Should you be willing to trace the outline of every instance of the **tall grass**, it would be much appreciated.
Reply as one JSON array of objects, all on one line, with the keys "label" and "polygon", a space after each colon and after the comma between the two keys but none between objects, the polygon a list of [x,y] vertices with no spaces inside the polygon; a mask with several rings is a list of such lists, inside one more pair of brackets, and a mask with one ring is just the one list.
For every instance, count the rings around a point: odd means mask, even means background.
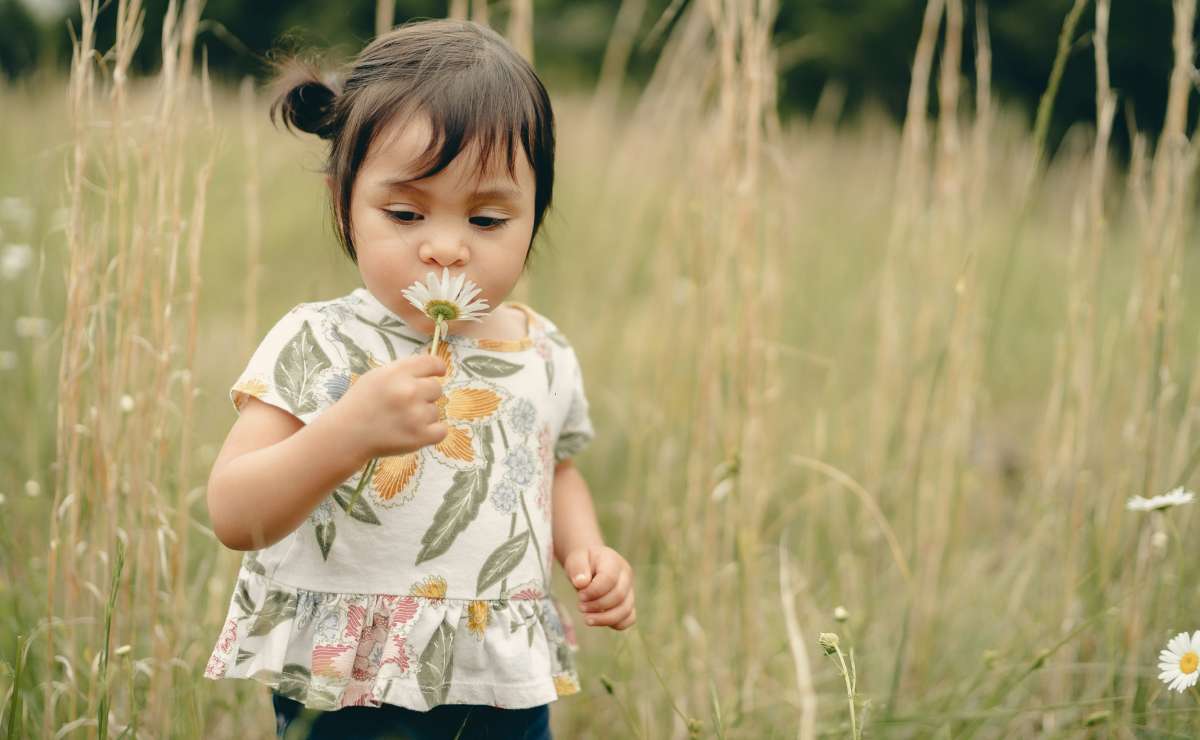
[{"label": "tall grass", "polygon": [[[914,50],[907,119],[899,126],[870,109],[839,125],[830,115],[782,122],[776,111],[775,3],[726,0],[672,3],[665,19],[644,17],[644,3],[627,0],[606,57],[605,77],[593,95],[555,90],[561,151],[555,207],[519,294],[562,326],[582,357],[599,438],[580,459],[610,543],[635,565],[639,623],[627,632],[578,628],[583,694],[554,704],[555,733],[565,738],[847,736],[855,728],[878,737],[1190,736],[1200,727],[1196,696],[1166,693],[1154,661],[1170,634],[1200,628],[1192,609],[1198,568],[1187,546],[1196,529],[1189,507],[1140,516],[1123,510],[1126,497],[1196,483],[1200,324],[1189,300],[1196,144],[1187,129],[1195,0],[1178,0],[1164,130],[1135,136],[1129,168],[1117,167],[1109,151],[1118,99],[1108,75],[1108,0],[1072,5],[1052,69],[1086,63],[1096,67],[1096,127],[1076,126],[1051,158],[1042,124],[1055,99],[1053,81],[1033,125],[992,97],[986,5],[978,1],[970,28],[962,0],[929,0]],[[237,559],[211,536],[201,501],[205,474],[233,417],[224,395],[264,323],[298,301],[334,296],[358,284],[323,221],[316,145],[271,131],[255,91],[209,86],[195,42],[200,3],[172,4],[161,40],[141,40],[141,5],[133,0],[103,10],[119,16],[115,48],[95,50],[95,3],[85,2],[66,99],[58,81],[0,89],[0,243],[33,243],[39,261],[0,290],[0,349],[18,357],[0,384],[3,431],[21,445],[0,446],[0,621],[0,736],[270,737],[272,724],[266,692],[252,683],[199,680],[224,612]],[[652,79],[633,97],[618,93],[637,30],[671,28]],[[447,10],[529,33],[533,5],[460,1]],[[165,65],[153,79],[130,79],[127,66],[137,42],[161,44]],[[852,685],[820,651],[817,634],[834,631],[856,667]],[[964,33],[975,34],[974,78],[960,76]]]}]

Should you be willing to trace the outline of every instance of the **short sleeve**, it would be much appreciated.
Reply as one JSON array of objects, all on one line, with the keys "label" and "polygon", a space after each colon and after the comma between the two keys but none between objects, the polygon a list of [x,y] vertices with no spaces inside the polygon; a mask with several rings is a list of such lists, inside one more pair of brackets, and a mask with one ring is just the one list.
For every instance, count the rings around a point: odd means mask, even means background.
[{"label": "short sleeve", "polygon": [[570,399],[568,409],[554,447],[554,455],[557,463],[578,454],[591,442],[595,435],[589,412],[589,404],[585,390],[581,367],[573,350],[568,347],[565,353],[568,359],[566,376],[569,380]]},{"label": "short sleeve", "polygon": [[302,304],[290,310],[268,331],[255,350],[245,368],[230,389],[229,396],[239,414],[249,395],[289,412],[306,424],[313,420],[344,392],[346,381],[334,367],[334,355],[323,345],[324,317]]}]

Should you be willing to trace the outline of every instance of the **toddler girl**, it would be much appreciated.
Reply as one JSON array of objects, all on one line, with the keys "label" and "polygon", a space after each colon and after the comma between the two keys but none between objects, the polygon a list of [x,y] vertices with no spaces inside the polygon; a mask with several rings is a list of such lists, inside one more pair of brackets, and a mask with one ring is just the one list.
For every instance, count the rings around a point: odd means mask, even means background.
[{"label": "toddler girl", "polygon": [[[269,330],[229,393],[239,414],[210,472],[207,500],[215,534],[229,548],[246,551],[225,621],[204,676],[253,678],[272,688],[279,737],[304,706],[312,737],[548,738],[548,702],[580,690],[572,655],[577,649],[570,616],[549,593],[553,559],[564,567],[588,624],[623,630],[634,623],[633,574],[627,561],[603,542],[587,486],[571,459],[594,437],[579,364],[571,345],[552,321],[526,304],[504,300],[522,273],[553,191],[554,118],[546,90],[528,63],[492,30],[474,23],[445,20],[407,24],[377,38],[360,53],[339,85],[296,63],[282,75],[271,117],[329,142],[326,175],[339,242],[359,270],[363,285],[338,298],[297,304]],[[411,286],[424,279],[454,305],[448,335],[439,336]],[[495,307],[473,321],[461,318],[481,303]]]}]

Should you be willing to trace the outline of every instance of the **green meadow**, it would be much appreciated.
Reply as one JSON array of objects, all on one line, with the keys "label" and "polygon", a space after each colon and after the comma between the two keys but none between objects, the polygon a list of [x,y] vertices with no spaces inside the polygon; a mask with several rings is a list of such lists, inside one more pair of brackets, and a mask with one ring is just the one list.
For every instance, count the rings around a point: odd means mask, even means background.
[{"label": "green meadow", "polygon": [[[835,95],[812,116],[782,117],[775,111],[769,3],[689,3],[648,84],[615,97],[582,88],[554,89],[559,142],[554,203],[515,295],[557,322],[581,358],[597,439],[579,458],[607,539],[635,568],[638,623],[626,631],[586,627],[560,569],[552,586],[574,617],[582,692],[551,704],[558,738],[818,738],[1195,737],[1200,731],[1200,691],[1173,692],[1158,677],[1158,653],[1176,633],[1200,630],[1196,504],[1133,512],[1126,501],[1195,486],[1200,465],[1200,307],[1194,212],[1198,144],[1186,126],[1195,51],[1187,34],[1157,40],[1183,60],[1162,84],[1169,111],[1162,131],[1136,134],[1122,156],[1105,122],[1122,113],[1107,80],[1102,3],[1079,3],[1092,41],[1070,63],[1095,65],[1100,126],[1078,124],[1051,150],[1033,114],[992,98],[988,78],[942,71],[965,35],[959,0],[930,1],[937,12],[914,44],[909,117],[898,123],[873,108],[837,117]],[[210,531],[204,493],[209,468],[236,414],[227,392],[267,327],[296,303],[336,297],[359,285],[356,267],[337,249],[322,180],[320,143],[272,128],[264,90],[208,80],[192,42],[197,6],[185,2],[163,69],[149,79],[125,74],[121,63],[137,36],[129,30],[112,50],[79,53],[69,76],[46,74],[0,88],[0,738],[273,737],[269,694],[260,684],[201,678],[224,617],[241,554],[223,548]],[[1195,0],[1176,1],[1178,24],[1193,28]],[[839,654],[819,645],[820,633],[836,633]]]}]

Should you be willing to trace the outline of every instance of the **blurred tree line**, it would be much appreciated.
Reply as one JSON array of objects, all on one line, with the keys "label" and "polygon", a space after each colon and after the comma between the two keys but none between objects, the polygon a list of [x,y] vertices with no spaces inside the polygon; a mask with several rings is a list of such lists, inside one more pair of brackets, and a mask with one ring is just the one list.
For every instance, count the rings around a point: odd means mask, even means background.
[{"label": "blurred tree line", "polygon": [[[899,118],[904,114],[911,64],[925,3],[921,0],[781,0],[776,29],[780,107],[784,114],[813,112],[824,93],[826,114],[848,116],[870,100]],[[207,0],[200,40],[207,50],[209,66],[216,78],[269,77],[271,55],[299,51],[324,51],[332,63],[351,57],[374,33],[375,3],[368,0],[347,0],[335,3],[313,0],[238,2],[234,0]],[[1046,84],[1063,19],[1073,0],[965,0],[963,73],[969,81],[974,77],[975,14],[983,9],[991,36],[994,93],[1009,103],[1018,102],[1030,117]],[[1123,106],[1114,135],[1117,145],[1125,144],[1127,123],[1134,120],[1139,130],[1154,132],[1161,126],[1171,62],[1172,9],[1170,0],[1113,0],[1109,42],[1112,83]],[[537,66],[551,87],[593,85],[622,0],[534,0],[534,53]],[[68,24],[77,24],[78,8],[69,3],[56,14],[54,0],[0,0],[0,73],[10,79],[26,77],[37,69],[65,68],[71,51]],[[1090,39],[1092,16],[1090,7],[1078,30],[1054,114],[1050,139],[1057,142],[1072,123],[1094,119],[1094,68]],[[634,84],[647,78],[670,30],[670,14],[680,3],[669,0],[648,0],[628,69],[628,80]],[[159,31],[166,1],[147,2],[145,37],[134,66],[147,71],[157,65]],[[398,0],[395,19],[445,16],[449,3],[444,0]],[[101,16],[99,49],[111,42],[116,1],[110,0]],[[503,30],[509,4],[503,0],[492,3],[491,24]],[[938,96],[930,95],[931,112]]]}]

